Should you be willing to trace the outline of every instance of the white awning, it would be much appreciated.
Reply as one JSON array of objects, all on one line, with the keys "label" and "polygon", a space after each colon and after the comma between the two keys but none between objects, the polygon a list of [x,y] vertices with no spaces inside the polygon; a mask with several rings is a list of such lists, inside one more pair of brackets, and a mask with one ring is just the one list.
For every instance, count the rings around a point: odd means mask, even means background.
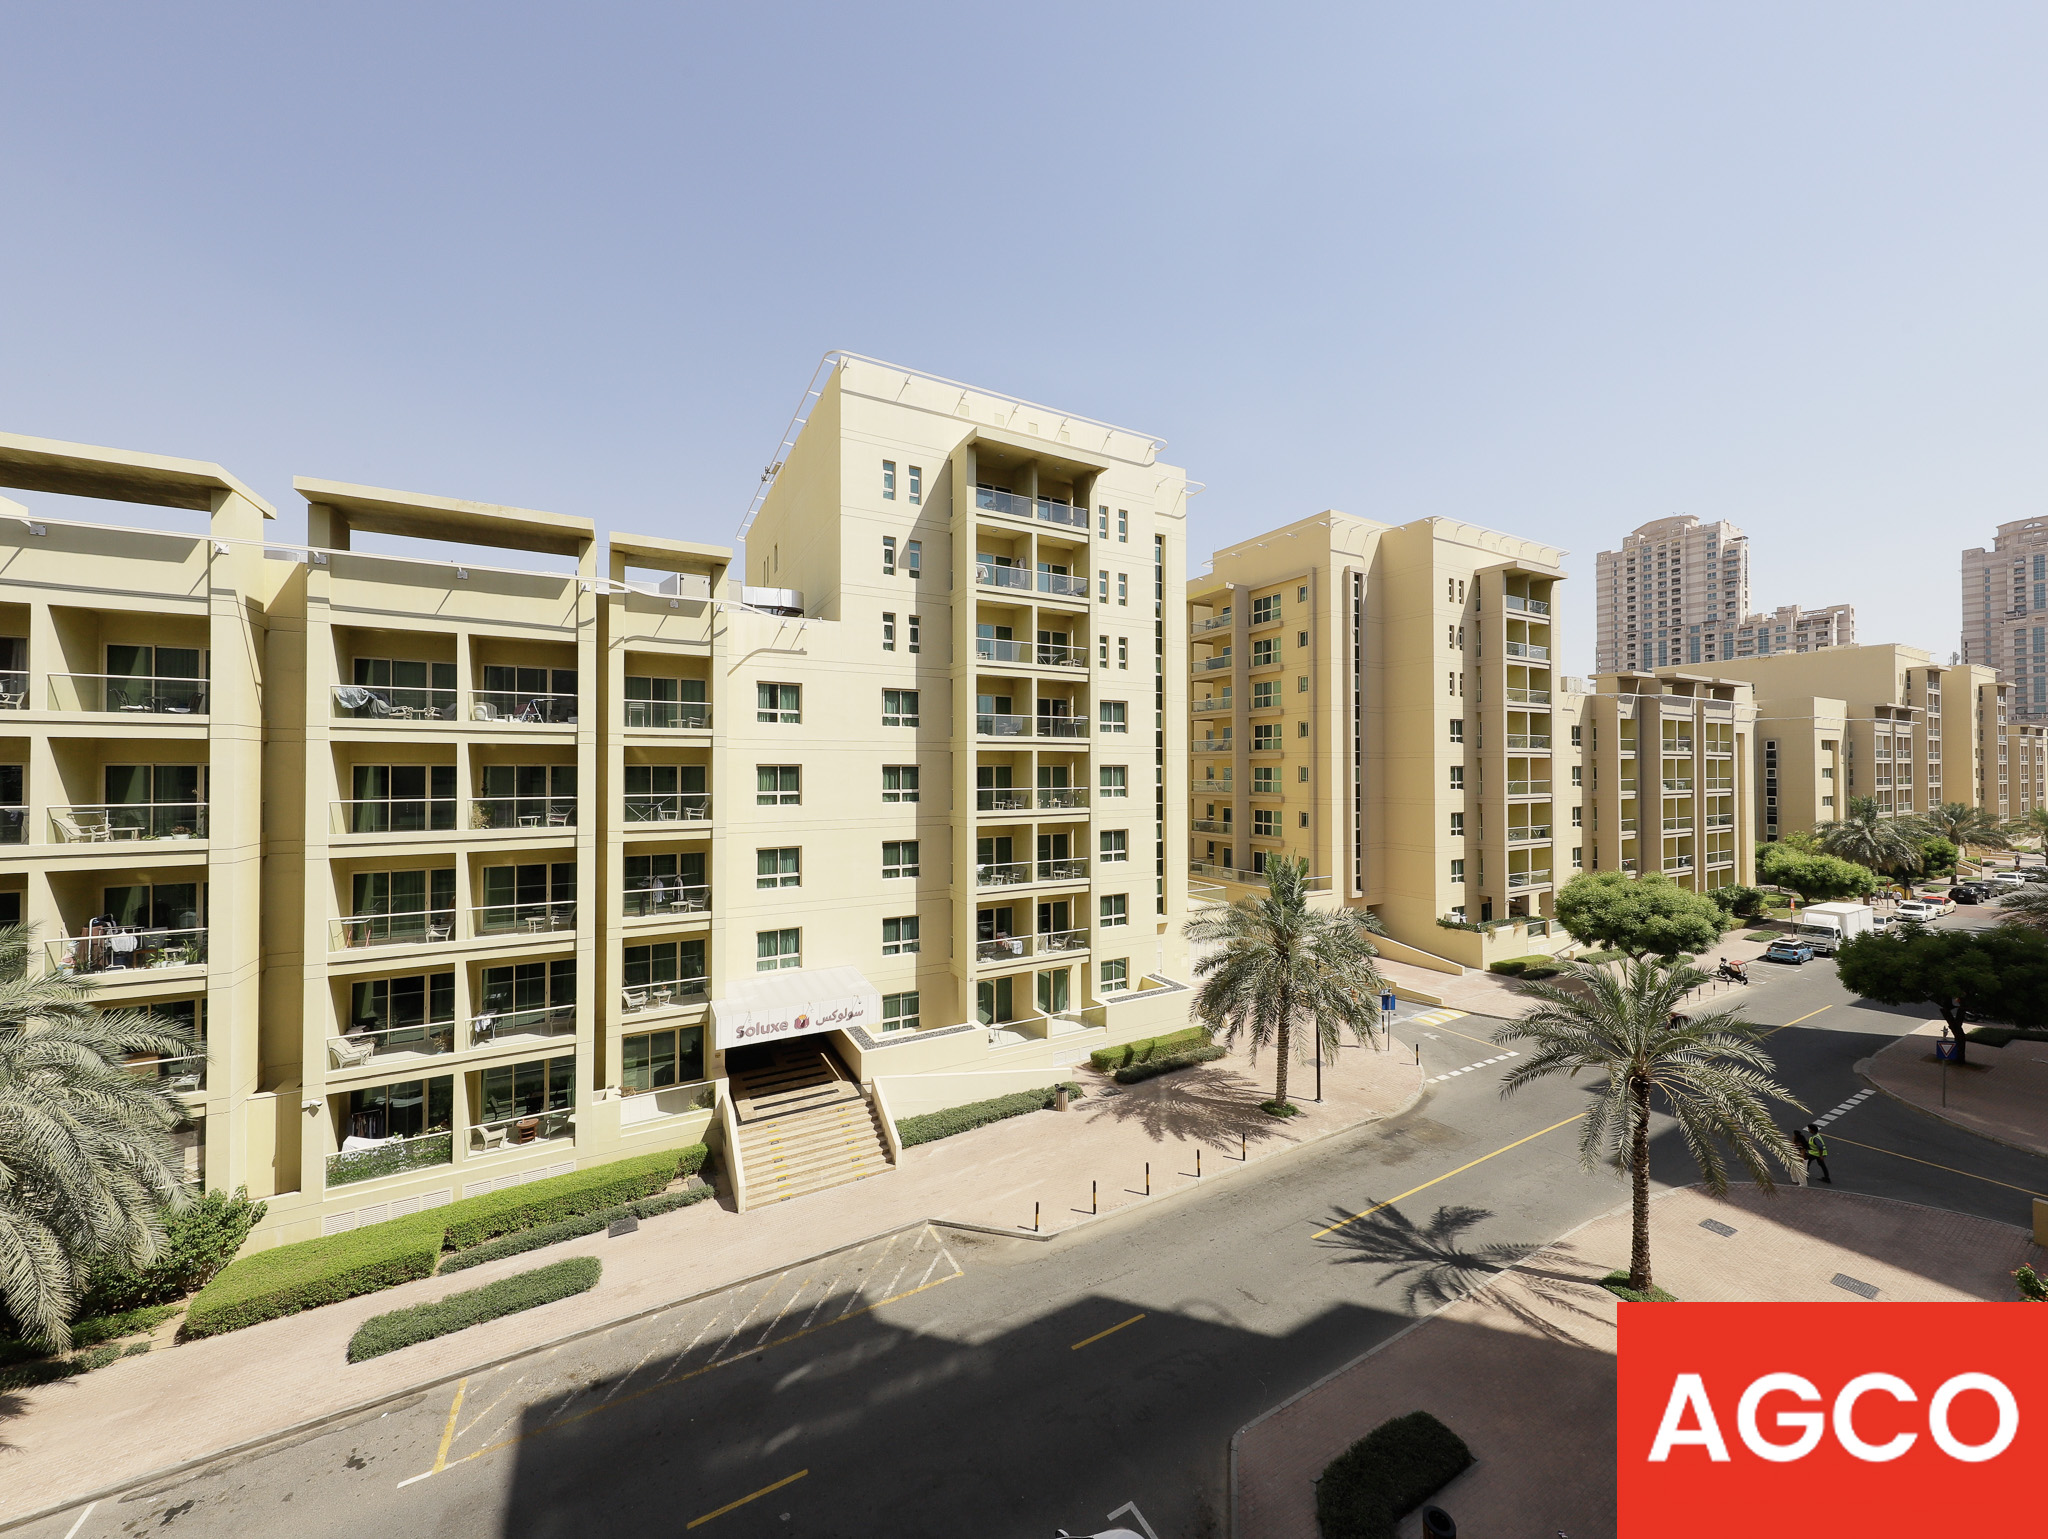
[{"label": "white awning", "polygon": [[878,1026],[881,1019],[881,997],[859,969],[851,966],[758,974],[734,984],[726,997],[712,1000],[716,1047],[721,1050],[857,1026]]}]

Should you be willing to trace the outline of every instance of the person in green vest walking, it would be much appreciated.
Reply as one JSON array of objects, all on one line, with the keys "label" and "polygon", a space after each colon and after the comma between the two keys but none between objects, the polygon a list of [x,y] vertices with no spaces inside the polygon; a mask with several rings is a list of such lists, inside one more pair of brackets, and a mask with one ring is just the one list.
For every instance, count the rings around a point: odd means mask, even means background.
[{"label": "person in green vest walking", "polygon": [[1827,1147],[1817,1122],[1794,1132],[1793,1139],[1806,1161],[1806,1172],[1810,1182],[1813,1167],[1818,1164],[1821,1174],[1820,1179],[1827,1184],[1832,1184],[1831,1176],[1826,1161]]}]

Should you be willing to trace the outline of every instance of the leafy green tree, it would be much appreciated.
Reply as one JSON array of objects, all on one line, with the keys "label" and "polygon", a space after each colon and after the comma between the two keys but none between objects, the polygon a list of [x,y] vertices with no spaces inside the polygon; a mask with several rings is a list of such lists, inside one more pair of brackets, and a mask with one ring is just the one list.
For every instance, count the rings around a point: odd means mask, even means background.
[{"label": "leafy green tree", "polygon": [[1957,846],[1944,837],[1936,834],[1923,834],[1918,841],[1921,874],[1929,878],[1953,876],[1956,870],[1959,852]]},{"label": "leafy green tree", "polygon": [[1287,1101],[1289,1063],[1298,1053],[1305,1058],[1317,1041],[1334,1058],[1346,1027],[1358,1041],[1370,1043],[1378,1017],[1382,979],[1372,962],[1377,953],[1367,937],[1377,929],[1377,920],[1360,910],[1315,908],[1308,905],[1306,861],[1279,857],[1267,863],[1268,895],[1211,908],[1189,919],[1184,932],[1192,944],[1210,948],[1193,966],[1199,983],[1191,1014],[1230,1045],[1245,1033],[1256,1050],[1272,1044],[1277,1060],[1274,1108],[1282,1116],[1293,1110]]},{"label": "leafy green tree", "polygon": [[1873,871],[1898,877],[1910,877],[1921,869],[1917,840],[1922,830],[1911,820],[1882,815],[1875,797],[1858,797],[1850,799],[1843,818],[1816,830],[1822,853],[1859,864]]},{"label": "leafy green tree", "polygon": [[47,975],[27,976],[31,934],[25,926],[0,927],[0,1302],[26,1340],[52,1351],[69,1346],[69,1323],[91,1268],[102,1264],[138,1271],[155,1261],[164,1239],[164,1214],[185,1204],[182,1157],[170,1134],[183,1115],[182,1101],[164,1079],[136,1074],[126,1064],[131,1056],[185,1057],[197,1050],[189,1033],[140,1012],[94,1010],[92,982]]},{"label": "leafy green tree", "polygon": [[1869,896],[1882,882],[1876,873],[1865,866],[1824,854],[1806,854],[1781,842],[1760,846],[1758,865],[1758,881],[1796,892],[1806,902],[1836,901]]},{"label": "leafy green tree", "polygon": [[2031,885],[2023,889],[2004,895],[1997,904],[1999,924],[2006,926],[2048,933],[2048,885]]},{"label": "leafy green tree", "polygon": [[1754,886],[1733,885],[1712,890],[1708,895],[1729,919],[1755,919],[1763,910],[1765,894]]},{"label": "leafy green tree", "polygon": [[80,1318],[101,1316],[178,1300],[200,1289],[234,1258],[267,1209],[267,1204],[249,1200],[245,1188],[238,1188],[232,1197],[217,1189],[167,1217],[164,1242],[154,1262],[135,1272],[103,1263],[93,1268],[78,1310]]},{"label": "leafy green tree", "polygon": [[1931,930],[1912,925],[1899,934],[1867,934],[1842,945],[1836,960],[1841,984],[1864,998],[1888,1004],[1929,1004],[1938,1009],[1952,1038],[1957,1062],[1964,1061],[1966,1018],[1972,1015],[2022,1026],[2048,1025],[2048,933],[2004,925],[1986,930]]},{"label": "leafy green tree", "polygon": [[1928,831],[1954,844],[1966,859],[1971,845],[1997,850],[2010,849],[2014,831],[1987,808],[1952,801],[1943,803],[1926,813],[1921,820]]},{"label": "leafy green tree", "polygon": [[1727,1189],[1726,1146],[1762,1189],[1773,1189],[1773,1162],[1789,1173],[1800,1168],[1798,1153],[1773,1121],[1767,1102],[1774,1099],[1800,1110],[1798,1102],[1770,1077],[1775,1065],[1760,1044],[1764,1030],[1729,1010],[1686,1018],[1675,1015],[1689,992],[1708,980],[1699,969],[1634,960],[1617,970],[1576,965],[1570,988],[1545,982],[1527,989],[1539,1003],[1495,1034],[1497,1044],[1534,1043],[1533,1049],[1503,1078],[1503,1096],[1550,1075],[1604,1077],[1580,1133],[1580,1157],[1587,1170],[1607,1162],[1632,1181],[1633,1219],[1629,1288],[1645,1292],[1653,1286],[1649,1229],[1649,1118],[1654,1107],[1672,1115],[1709,1189],[1719,1195]]},{"label": "leafy green tree", "polygon": [[1619,871],[1586,872],[1572,878],[1556,895],[1555,918],[1577,943],[1622,951],[1633,958],[1696,953],[1714,944],[1726,927],[1720,905],[1707,895],[1690,892],[1656,872],[1635,879]]}]

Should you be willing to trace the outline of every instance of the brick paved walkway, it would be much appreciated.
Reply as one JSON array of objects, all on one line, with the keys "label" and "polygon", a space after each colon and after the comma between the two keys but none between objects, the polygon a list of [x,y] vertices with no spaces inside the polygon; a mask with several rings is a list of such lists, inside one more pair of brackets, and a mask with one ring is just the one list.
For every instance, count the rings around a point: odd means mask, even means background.
[{"label": "brick paved walkway", "polygon": [[1946,1032],[1943,1023],[1935,1019],[1884,1048],[1864,1068],[1865,1077],[1884,1092],[1920,1110],[1992,1139],[2039,1154],[2048,1154],[2048,1043],[2013,1040],[2001,1049],[1970,1042],[1965,1067],[1947,1069],[1945,1089],[1943,1067],[1933,1059],[1933,1043]]},{"label": "brick paved walkway", "polygon": [[[1437,1498],[1466,1534],[1571,1536],[1580,1539],[1613,1533],[1615,1299],[1596,1280],[1627,1262],[1630,1216],[1626,1204],[1565,1236],[1486,1289],[1443,1310],[1245,1428],[1235,1441],[1236,1535],[1243,1539],[1317,1539],[1312,1480],[1350,1443],[1388,1418],[1427,1409],[1464,1437],[1477,1462]],[[1654,1203],[1652,1229],[1657,1279],[1680,1297],[1700,1301],[1856,1301],[1832,1280],[1838,1273],[1874,1285],[1883,1301],[2010,1300],[2012,1267],[2043,1258],[2020,1229],[1886,1199],[1794,1187],[1771,1199],[1746,1186],[1719,1200],[1690,1186],[1661,1194]],[[1726,1237],[1701,1227],[1708,1217],[1735,1229]],[[1401,1539],[1419,1534],[1419,1516],[1409,1516]]]},{"label": "brick paved walkway", "polygon": [[[1280,1124],[1256,1109],[1271,1094],[1272,1062],[1235,1055],[1108,1094],[1109,1085],[1084,1067],[1075,1074],[1092,1092],[1064,1114],[1035,1113],[907,1151],[901,1169],[862,1182],[739,1215],[712,1201],[644,1222],[637,1234],[614,1240],[598,1235],[110,1365],[88,1376],[0,1398],[0,1521],[472,1367],[531,1345],[706,1292],[905,1224],[936,1217],[1028,1234],[1035,1201],[1048,1235],[1090,1222],[1090,1180],[1098,1181],[1103,1214],[1142,1202],[1144,1165],[1151,1162],[1154,1201],[1194,1187],[1197,1148],[1204,1180],[1228,1179],[1245,1157],[1254,1162],[1390,1114],[1419,1094],[1420,1074],[1403,1056],[1347,1047],[1325,1071],[1325,1104],[1313,1105],[1313,1070],[1297,1070],[1289,1090],[1305,1114]],[[578,1253],[602,1256],[605,1276],[592,1292],[356,1365],[345,1363],[345,1344],[363,1319]]]}]

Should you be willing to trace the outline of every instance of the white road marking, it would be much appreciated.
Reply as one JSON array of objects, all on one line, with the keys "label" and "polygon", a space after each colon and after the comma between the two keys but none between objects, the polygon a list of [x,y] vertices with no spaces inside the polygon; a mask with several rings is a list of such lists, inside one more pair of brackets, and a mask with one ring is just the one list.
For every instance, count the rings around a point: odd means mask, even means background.
[{"label": "white road marking", "polygon": [[1876,1094],[1874,1087],[1867,1087],[1846,1100],[1826,1114],[1814,1119],[1818,1125],[1825,1126],[1852,1110],[1868,1098]]},{"label": "white road marking", "polygon": [[1519,1056],[1519,1052],[1511,1050],[1487,1059],[1430,1078],[1426,1083],[1437,1083]]},{"label": "white road marking", "polygon": [[86,1506],[67,1533],[64,1539],[74,1539],[86,1520],[97,1505],[97,1500]]}]

